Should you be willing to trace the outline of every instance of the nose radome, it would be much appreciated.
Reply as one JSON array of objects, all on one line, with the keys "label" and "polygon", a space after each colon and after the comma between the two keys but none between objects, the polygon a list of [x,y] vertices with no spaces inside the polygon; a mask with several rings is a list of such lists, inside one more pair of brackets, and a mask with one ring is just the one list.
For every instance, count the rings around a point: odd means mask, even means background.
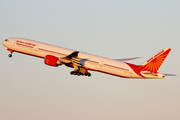
[{"label": "nose radome", "polygon": [[2,41],[2,45],[4,45],[4,42],[6,41]]}]

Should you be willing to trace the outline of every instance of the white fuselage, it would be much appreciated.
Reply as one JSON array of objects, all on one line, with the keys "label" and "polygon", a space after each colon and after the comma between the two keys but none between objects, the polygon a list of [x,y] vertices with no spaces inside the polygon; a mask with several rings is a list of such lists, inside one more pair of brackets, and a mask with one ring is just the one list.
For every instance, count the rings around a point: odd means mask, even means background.
[{"label": "white fuselage", "polygon": [[[52,45],[39,42],[26,39],[18,38],[11,38],[7,40],[9,41],[3,41],[2,43],[5,47],[8,50],[12,50],[15,52],[17,52],[34,56],[42,58],[45,58],[46,55],[51,55],[55,56],[59,58],[65,57],[75,51],[70,49],[69,49]],[[144,77],[140,76],[134,72],[132,68],[126,64],[126,63],[111,59],[98,56],[89,54],[83,52],[79,52],[78,57],[80,60],[80,62],[85,62],[83,63],[86,69],[89,70],[97,71],[113,75],[121,77],[130,78],[142,78]]]}]

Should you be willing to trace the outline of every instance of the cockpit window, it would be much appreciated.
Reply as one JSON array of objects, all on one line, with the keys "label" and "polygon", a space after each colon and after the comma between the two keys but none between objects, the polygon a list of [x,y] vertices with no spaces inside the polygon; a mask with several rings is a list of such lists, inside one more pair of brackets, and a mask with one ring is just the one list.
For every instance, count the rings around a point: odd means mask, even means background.
[{"label": "cockpit window", "polygon": [[5,41],[8,41],[6,38]]}]

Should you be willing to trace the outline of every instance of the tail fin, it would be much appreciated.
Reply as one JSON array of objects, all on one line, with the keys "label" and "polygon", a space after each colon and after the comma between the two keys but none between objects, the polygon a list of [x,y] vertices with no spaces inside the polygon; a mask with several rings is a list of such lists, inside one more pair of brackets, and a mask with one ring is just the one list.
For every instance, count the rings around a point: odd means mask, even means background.
[{"label": "tail fin", "polygon": [[167,56],[171,50],[170,48],[166,48],[164,49],[160,52],[151,58],[147,61],[141,65],[144,69],[145,70],[153,73],[157,73],[158,70],[164,61]]}]

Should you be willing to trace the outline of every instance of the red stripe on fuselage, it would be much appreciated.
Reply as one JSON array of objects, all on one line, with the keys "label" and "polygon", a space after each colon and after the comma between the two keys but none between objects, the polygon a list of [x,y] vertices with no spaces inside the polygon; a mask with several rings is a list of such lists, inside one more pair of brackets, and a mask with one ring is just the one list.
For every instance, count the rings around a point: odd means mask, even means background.
[{"label": "red stripe on fuselage", "polygon": [[120,77],[125,78],[130,78],[128,77],[127,77],[115,74],[107,72],[101,71],[102,70],[97,70],[89,68],[85,68],[88,70],[100,72],[105,73],[111,75]]},{"label": "red stripe on fuselage", "polygon": [[[27,55],[34,56],[35,57],[44,58],[44,57],[36,55],[35,55],[28,53],[23,52],[15,50],[12,51],[14,52],[21,53]],[[8,51],[11,50],[10,48]]]},{"label": "red stripe on fuselage", "polygon": [[[87,70],[95,71],[108,74],[111,75],[120,77],[125,78],[129,78],[124,76],[123,76],[111,73],[99,70],[97,70],[89,68],[84,68]],[[32,56],[40,58],[43,58],[44,60],[44,57],[32,54],[19,51],[15,50],[11,50],[18,53],[22,53],[23,54]],[[8,49],[9,52],[11,49]],[[112,66],[111,70],[113,68]],[[115,67],[114,69],[116,69]],[[88,62],[89,62],[89,61],[88,60]],[[91,64],[92,64],[92,63],[91,62]]]}]

